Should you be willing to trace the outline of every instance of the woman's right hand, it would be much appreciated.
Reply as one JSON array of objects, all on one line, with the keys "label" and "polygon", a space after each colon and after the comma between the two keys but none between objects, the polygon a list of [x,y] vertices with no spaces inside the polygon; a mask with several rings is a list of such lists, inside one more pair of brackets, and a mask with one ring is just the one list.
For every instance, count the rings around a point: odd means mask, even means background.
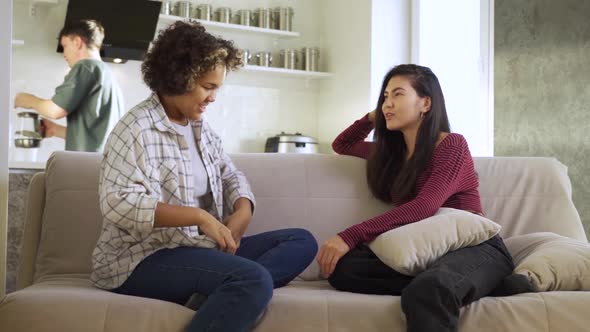
[{"label": "woman's right hand", "polygon": [[237,247],[236,243],[229,228],[219,221],[206,211],[201,210],[202,215],[201,216],[202,223],[199,226],[199,230],[217,242],[221,250],[226,252],[230,254],[235,254]]},{"label": "woman's right hand", "polygon": [[376,109],[368,113],[368,120],[372,122],[374,125],[375,121],[376,113]]}]

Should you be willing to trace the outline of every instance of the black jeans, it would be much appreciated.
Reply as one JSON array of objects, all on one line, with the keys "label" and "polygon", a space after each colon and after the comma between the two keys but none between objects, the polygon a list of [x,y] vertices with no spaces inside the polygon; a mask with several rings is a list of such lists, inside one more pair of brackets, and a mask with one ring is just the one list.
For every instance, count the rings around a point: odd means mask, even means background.
[{"label": "black jeans", "polygon": [[415,332],[448,331],[457,331],[460,308],[489,294],[508,276],[513,272],[514,266],[512,259],[500,236],[496,236],[480,245],[461,249],[447,253],[426,270],[414,277],[404,275],[395,271],[380,261],[374,253],[365,245],[355,248],[341,258],[329,279],[330,285],[339,290],[368,294],[391,295],[401,295],[402,309],[406,315],[407,331]]}]

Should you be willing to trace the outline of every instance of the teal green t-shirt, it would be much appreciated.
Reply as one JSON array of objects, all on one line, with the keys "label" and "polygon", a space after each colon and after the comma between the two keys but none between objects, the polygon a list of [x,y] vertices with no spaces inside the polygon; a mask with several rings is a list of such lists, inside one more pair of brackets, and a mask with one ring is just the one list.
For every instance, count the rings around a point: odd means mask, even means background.
[{"label": "teal green t-shirt", "polygon": [[108,65],[99,60],[93,59],[84,59],[75,64],[65,78],[63,84],[56,88],[52,101],[67,112],[66,150],[95,152],[102,151],[106,138],[124,112],[124,103],[122,93]]}]

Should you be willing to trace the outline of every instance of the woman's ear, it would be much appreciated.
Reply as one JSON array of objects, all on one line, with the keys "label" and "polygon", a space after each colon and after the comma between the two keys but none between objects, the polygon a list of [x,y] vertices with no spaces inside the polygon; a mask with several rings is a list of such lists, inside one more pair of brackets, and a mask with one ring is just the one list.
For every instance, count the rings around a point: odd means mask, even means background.
[{"label": "woman's ear", "polygon": [[423,108],[422,112],[428,112],[430,111],[432,106],[431,103],[431,98],[428,96],[427,96],[423,98]]}]

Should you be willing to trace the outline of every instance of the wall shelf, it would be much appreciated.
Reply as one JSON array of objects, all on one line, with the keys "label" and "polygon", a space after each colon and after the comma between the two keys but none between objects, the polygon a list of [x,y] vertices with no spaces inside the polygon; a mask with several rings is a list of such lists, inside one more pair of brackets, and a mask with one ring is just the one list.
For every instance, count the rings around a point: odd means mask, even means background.
[{"label": "wall shelf", "polygon": [[[262,28],[259,27],[247,26],[237,24],[225,23],[213,21],[209,21],[191,18],[191,20],[197,21],[209,30],[216,31],[238,32],[252,34],[258,34],[280,38],[293,38],[300,37],[300,33],[296,32]],[[171,15],[160,14],[159,19],[159,23],[170,24],[178,20],[189,20],[187,18]]]},{"label": "wall shelf", "polygon": [[14,39],[12,41],[12,45],[15,46],[20,46],[24,45],[24,40],[20,40]]},{"label": "wall shelf", "polygon": [[[203,25],[208,31],[222,32],[231,32],[249,34],[257,34],[265,37],[280,38],[295,38],[300,37],[300,33],[296,32],[271,29],[228,23],[224,23],[190,18],[190,20],[196,21]],[[306,71],[302,70],[294,70],[281,68],[250,65],[246,65],[239,71],[247,73],[257,73],[266,74],[274,76],[311,79],[326,79],[332,77],[332,73]],[[189,18],[182,17],[171,15],[160,14],[158,23],[162,26],[171,24],[176,21],[180,20],[187,21]]]},{"label": "wall shelf", "polygon": [[248,72],[265,73],[273,75],[288,77],[296,77],[312,79],[323,79],[330,78],[333,76],[331,73],[321,72],[316,72],[300,70],[296,70],[280,68],[259,66],[251,65],[245,65],[240,71]]}]

